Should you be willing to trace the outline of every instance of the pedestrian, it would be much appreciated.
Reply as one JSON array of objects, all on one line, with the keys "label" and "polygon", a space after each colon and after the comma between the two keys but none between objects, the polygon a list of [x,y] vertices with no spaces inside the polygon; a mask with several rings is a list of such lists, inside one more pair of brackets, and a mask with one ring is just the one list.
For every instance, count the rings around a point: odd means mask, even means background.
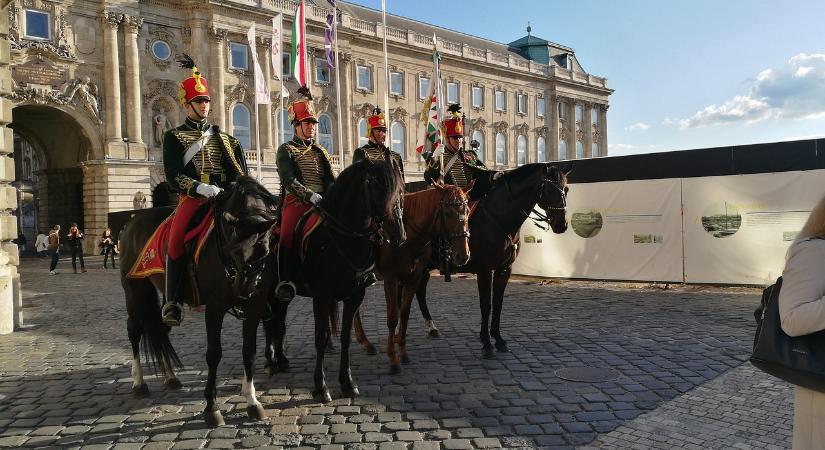
[{"label": "pedestrian", "polygon": [[59,258],[59,253],[60,241],[59,232],[61,228],[60,225],[55,225],[53,229],[50,232],[47,239],[47,250],[51,257],[50,268],[50,274],[55,276],[56,272],[56,268]]},{"label": "pedestrian", "polygon": [[[806,223],[788,250],[785,268],[782,275],[783,280],[778,302],[782,331],[793,337],[814,333],[825,329],[825,196],[812,211]],[[822,425],[825,421],[825,393],[795,386],[793,433],[792,445],[794,450],[821,448],[825,443],[825,429]],[[816,361],[818,365],[824,362]]]},{"label": "pedestrian", "polygon": [[20,232],[16,240],[14,240],[14,243],[18,245],[19,253],[19,255],[23,255],[26,251],[27,240],[24,234]]},{"label": "pedestrian", "polygon": [[44,258],[47,256],[48,246],[48,236],[39,229],[35,241],[35,251],[39,257]]},{"label": "pedestrian", "polygon": [[83,254],[82,244],[84,237],[82,231],[78,228],[77,223],[72,223],[67,236],[67,240],[71,251],[72,259],[72,265],[74,273],[78,273],[77,270],[76,262],[79,256],[81,270],[84,274],[86,272]]},{"label": "pedestrian", "polygon": [[100,246],[102,247],[104,256],[103,265],[104,269],[108,268],[107,267],[107,260],[111,256],[112,268],[116,270],[115,255],[115,242],[110,228],[106,228],[101,237],[101,241]]}]

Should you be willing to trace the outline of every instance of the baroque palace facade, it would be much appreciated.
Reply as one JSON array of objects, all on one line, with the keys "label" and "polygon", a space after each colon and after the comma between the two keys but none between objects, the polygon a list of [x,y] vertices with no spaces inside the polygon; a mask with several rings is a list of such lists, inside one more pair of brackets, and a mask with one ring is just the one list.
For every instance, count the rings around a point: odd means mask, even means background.
[{"label": "baroque palace facade", "polygon": [[[92,2],[88,1],[13,0],[7,7],[9,62],[3,104],[11,110],[15,183],[20,206],[16,225],[31,243],[37,231],[77,221],[87,234],[86,247],[91,249],[106,226],[108,212],[165,204],[171,200],[165,187],[160,148],[163,132],[179,123],[184,116],[177,102],[177,82],[186,74],[174,61],[184,52],[192,56],[207,78],[212,96],[212,122],[239,138],[247,150],[250,169],[258,167],[256,133],[260,136],[262,177],[268,188],[278,189],[274,152],[280,141],[277,130],[285,117],[279,102],[280,81],[271,64],[271,16],[284,12],[284,30],[289,30],[297,3],[290,0],[228,1],[153,0]],[[323,42],[326,2],[316,2],[318,6],[307,5],[307,29],[311,86],[320,115],[320,140],[330,151],[337,171],[351,162],[352,150],[364,142],[365,118],[375,105],[383,106],[384,89],[390,89],[389,112],[392,147],[404,156],[409,181],[421,178],[424,166],[414,149],[420,129],[419,114],[431,78],[433,34],[438,37],[446,102],[465,106],[467,136],[480,142],[484,161],[491,167],[507,168],[531,162],[604,156],[607,152],[606,113],[610,93],[605,79],[586,73],[570,48],[529,35],[506,45],[391,15],[384,31],[378,11],[339,2],[338,32],[341,105],[337,105],[334,75],[324,63]],[[272,93],[273,105],[259,105],[257,125],[254,112],[254,79],[246,32],[251,22],[256,22],[258,56]],[[385,32],[388,40],[389,84],[383,62],[382,38]],[[343,116],[342,135],[338,136],[338,109]],[[288,71],[288,51],[282,57]]]}]

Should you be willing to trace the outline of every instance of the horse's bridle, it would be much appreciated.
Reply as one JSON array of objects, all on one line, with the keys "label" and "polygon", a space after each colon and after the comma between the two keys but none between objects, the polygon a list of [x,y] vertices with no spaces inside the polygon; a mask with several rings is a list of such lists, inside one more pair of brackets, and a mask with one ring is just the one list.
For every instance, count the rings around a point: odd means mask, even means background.
[{"label": "horse's bridle", "polygon": [[459,220],[464,224],[468,223],[469,209],[467,200],[453,197],[449,200],[439,200],[439,222],[441,223],[441,227],[444,232],[441,237],[445,240],[450,241],[457,239],[462,239],[467,238],[471,235],[466,225],[463,232],[450,233],[447,231],[445,210],[447,206],[464,206],[466,211],[466,215],[459,215]]},{"label": "horse's bridle", "polygon": [[[558,180],[552,180],[544,176],[539,186],[539,192],[536,204],[546,211],[562,211],[566,209],[566,194],[562,185],[563,178],[560,174]],[[535,205],[530,212],[522,210],[520,211],[525,218],[529,218],[533,221],[535,225],[543,230],[549,229],[538,222],[544,222],[550,226],[551,218],[535,208]],[[554,206],[546,205],[545,190],[546,183],[548,183],[559,192],[561,200],[561,206]],[[514,196],[506,177],[502,177],[501,180],[505,186],[510,197]],[[537,217],[531,217],[531,214],[535,214]]]},{"label": "horse's bridle", "polygon": [[[262,276],[269,255],[268,246],[266,251],[263,256],[245,264],[241,267],[237,267],[230,257],[228,265],[223,250],[223,244],[225,240],[223,224],[217,203],[216,197],[209,198],[213,212],[215,227],[219,261],[224,270],[225,277],[232,282],[236,280],[239,274],[245,278],[254,276],[254,286],[257,286]],[[256,246],[269,232],[269,229],[257,234],[255,242]]]}]

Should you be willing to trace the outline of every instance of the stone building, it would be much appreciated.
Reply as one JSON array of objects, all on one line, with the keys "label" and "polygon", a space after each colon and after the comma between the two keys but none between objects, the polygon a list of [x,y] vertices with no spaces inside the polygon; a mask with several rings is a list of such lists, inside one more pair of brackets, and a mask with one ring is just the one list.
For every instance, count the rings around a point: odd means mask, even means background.
[{"label": "stone building", "polygon": [[[285,0],[203,2],[158,0],[92,2],[84,0],[15,0],[4,10],[8,25],[9,71],[3,73],[4,114],[11,107],[11,130],[6,143],[14,149],[15,181],[21,205],[17,225],[31,243],[37,230],[77,221],[87,234],[87,246],[92,249],[109,212],[169,203],[162,167],[160,135],[184,117],[177,100],[177,83],[185,74],[174,61],[184,52],[193,57],[207,78],[212,96],[212,121],[240,139],[247,149],[248,166],[255,169],[260,148],[263,181],[274,190],[278,187],[274,155],[279,142],[278,129],[285,116],[280,107],[280,80],[271,67],[271,16],[284,13],[284,30],[289,30],[297,2]],[[506,45],[389,14],[385,31],[376,10],[339,2],[340,106],[337,102],[335,76],[324,63],[323,42],[326,6],[307,6],[310,76],[320,115],[320,141],[330,150],[337,171],[349,164],[353,149],[364,142],[365,117],[375,105],[383,105],[384,88],[389,90],[392,147],[404,155],[409,179],[420,178],[424,167],[414,149],[419,131],[419,111],[431,77],[433,36],[438,36],[446,101],[464,104],[469,138],[480,141],[482,155],[489,167],[506,168],[532,162],[607,155],[607,106],[610,93],[605,79],[586,73],[572,48],[546,41],[530,34]],[[253,20],[256,25],[258,58],[272,90],[273,105],[258,105],[257,124],[254,108],[254,81],[246,33]],[[388,39],[389,68],[385,70],[381,49],[384,33]],[[339,109],[342,117],[341,135],[337,132]],[[288,51],[281,56],[288,68]],[[287,123],[286,139],[292,131]]]}]

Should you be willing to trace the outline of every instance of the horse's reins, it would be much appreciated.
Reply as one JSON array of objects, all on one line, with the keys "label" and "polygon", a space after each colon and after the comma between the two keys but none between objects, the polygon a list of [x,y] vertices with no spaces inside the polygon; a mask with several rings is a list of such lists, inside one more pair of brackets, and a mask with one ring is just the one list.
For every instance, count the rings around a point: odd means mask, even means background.
[{"label": "horse's reins", "polygon": [[[209,198],[213,212],[213,218],[215,225],[218,254],[218,259],[224,270],[226,278],[234,282],[238,275],[248,276],[257,272],[255,279],[255,286],[258,283],[265,268],[269,252],[247,264],[240,268],[236,267],[234,263],[227,264],[222,245],[225,239],[222,223],[220,220],[219,208],[217,206],[216,197]],[[265,231],[259,234],[256,243],[261,240],[261,236],[265,235],[269,231]]]}]

